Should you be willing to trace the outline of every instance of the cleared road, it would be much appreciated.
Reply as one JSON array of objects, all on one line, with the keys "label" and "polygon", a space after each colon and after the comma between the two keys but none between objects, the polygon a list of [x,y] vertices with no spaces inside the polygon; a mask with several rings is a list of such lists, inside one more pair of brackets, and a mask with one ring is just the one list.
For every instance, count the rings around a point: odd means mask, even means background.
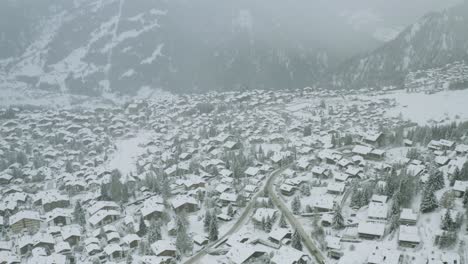
[{"label": "cleared road", "polygon": [[[235,224],[221,237],[216,241],[209,244],[203,249],[192,256],[183,263],[188,264],[194,264],[201,260],[208,252],[211,249],[220,242],[224,241],[231,235],[236,232],[250,219],[249,217],[253,212],[254,206],[256,199],[262,192],[260,191],[253,196],[247,205],[245,209]],[[266,184],[265,187],[266,189],[271,182],[271,179],[274,178],[282,172],[286,168],[281,168],[271,172]]]},{"label": "cleared road", "polygon": [[273,189],[275,178],[281,173],[276,173],[268,179],[266,186],[268,193],[274,205],[280,210],[291,226],[296,229],[301,236],[303,244],[308,250],[311,255],[315,258],[318,263],[325,264],[325,259],[312,240],[307,234],[299,221],[295,217],[292,213],[280,198],[277,194],[274,188]]}]

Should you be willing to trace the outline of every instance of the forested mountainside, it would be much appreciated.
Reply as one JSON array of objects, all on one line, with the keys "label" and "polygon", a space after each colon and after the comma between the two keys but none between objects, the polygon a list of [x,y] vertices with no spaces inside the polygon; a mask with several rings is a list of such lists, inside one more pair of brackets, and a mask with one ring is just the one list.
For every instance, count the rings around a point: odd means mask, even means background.
[{"label": "forested mountainside", "polygon": [[393,40],[374,51],[361,56],[357,56],[340,65],[337,70],[330,72],[324,83],[334,87],[343,88],[378,87],[389,85],[402,86],[406,76],[411,72],[439,67],[458,61],[462,61],[468,58],[468,12],[468,1],[442,12],[434,12],[426,15],[416,23],[408,27]]}]

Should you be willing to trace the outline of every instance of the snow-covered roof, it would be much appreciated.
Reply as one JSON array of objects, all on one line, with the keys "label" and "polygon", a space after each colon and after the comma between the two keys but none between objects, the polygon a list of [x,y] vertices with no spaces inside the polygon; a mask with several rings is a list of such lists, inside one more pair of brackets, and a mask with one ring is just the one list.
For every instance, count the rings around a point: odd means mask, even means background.
[{"label": "snow-covered roof", "polygon": [[255,176],[259,173],[260,169],[256,167],[249,167],[245,172],[246,175],[251,176]]},{"label": "snow-covered roof", "polygon": [[90,217],[89,216],[88,222],[92,225],[96,225],[109,216],[120,216],[120,212],[119,212],[115,210],[101,210],[99,211]]},{"label": "snow-covered roof", "polygon": [[263,221],[262,220],[262,219],[273,218],[277,211],[276,209],[266,208],[258,208],[255,212],[252,218],[256,221],[259,222]]},{"label": "snow-covered roof", "polygon": [[400,214],[400,220],[406,220],[413,221],[417,221],[418,216],[417,214],[412,211],[414,210],[407,208],[402,209],[402,210]]},{"label": "snow-covered roof", "polygon": [[123,251],[121,247],[117,244],[113,243],[112,244],[108,244],[104,249],[104,252],[108,255],[110,256],[111,255],[116,252],[121,252]]},{"label": "snow-covered roof", "polygon": [[306,254],[303,252],[291,247],[284,246],[282,247],[276,251],[272,259],[271,258],[271,263],[276,264],[292,264],[299,263],[300,261]]},{"label": "snow-covered roof", "polygon": [[263,253],[267,253],[265,251],[259,247],[254,245],[250,245],[242,244],[239,243],[232,247],[231,248],[227,254],[228,259],[234,264],[241,264],[243,263],[253,255],[259,252]]},{"label": "snow-covered roof", "polygon": [[375,202],[371,202],[369,203],[368,214],[368,218],[385,219],[387,218],[388,209],[388,205],[385,203]]},{"label": "snow-covered roof", "polygon": [[327,245],[327,247],[332,249],[339,250],[341,249],[341,245],[340,240],[342,240],[338,237],[329,235],[325,238]]},{"label": "snow-covered roof", "polygon": [[277,241],[281,241],[285,236],[291,233],[291,231],[287,228],[275,228],[277,229],[273,229],[269,234],[269,237]]},{"label": "snow-covered roof", "polygon": [[233,193],[225,193],[225,192],[221,194],[219,198],[222,201],[232,202],[236,202],[237,200],[237,195]]},{"label": "snow-covered roof", "polygon": [[400,226],[399,235],[399,241],[415,243],[420,243],[421,239],[418,233],[418,227],[414,226],[406,226],[402,225]]},{"label": "snow-covered roof", "polygon": [[191,204],[198,205],[198,203],[195,199],[195,198],[188,196],[179,195],[179,196],[174,197],[171,202],[173,208],[178,208],[186,204]]},{"label": "snow-covered roof", "polygon": [[371,200],[372,202],[385,203],[387,202],[388,197],[384,195],[373,194],[371,198]]},{"label": "snow-covered roof", "polygon": [[116,203],[112,201],[98,201],[95,203],[87,209],[87,210],[90,215],[93,215],[99,211],[104,208],[118,210],[120,209],[120,206]]},{"label": "snow-covered roof", "polygon": [[20,211],[17,213],[11,216],[9,220],[9,224],[12,225],[24,219],[32,220],[41,221],[39,213],[35,211],[27,210],[23,210],[25,211]]},{"label": "snow-covered roof", "polygon": [[369,154],[370,152],[371,154],[372,148],[370,147],[360,145],[356,145],[352,150],[352,152],[360,155],[364,155],[364,156]]},{"label": "snow-covered roof", "polygon": [[383,236],[383,235],[385,231],[385,224],[381,223],[367,222],[360,222],[358,226],[358,233],[362,234],[378,236],[380,237]]},{"label": "snow-covered roof", "polygon": [[332,182],[328,184],[327,189],[329,191],[333,192],[337,192],[341,193],[343,192],[345,188],[345,184],[343,183],[336,182]]},{"label": "snow-covered roof", "polygon": [[157,255],[158,255],[165,251],[176,251],[176,246],[171,241],[165,240],[159,240],[151,244],[151,248],[154,254]]},{"label": "snow-covered roof", "polygon": [[465,192],[467,190],[468,186],[468,181],[462,181],[456,180],[453,187],[453,190],[461,192]]}]

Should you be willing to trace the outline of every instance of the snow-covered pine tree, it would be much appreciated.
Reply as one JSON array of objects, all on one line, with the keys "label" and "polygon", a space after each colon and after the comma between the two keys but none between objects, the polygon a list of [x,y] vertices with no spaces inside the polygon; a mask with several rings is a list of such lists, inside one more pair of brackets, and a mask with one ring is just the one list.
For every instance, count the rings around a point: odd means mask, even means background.
[{"label": "snow-covered pine tree", "polygon": [[138,234],[141,237],[145,236],[147,232],[147,227],[142,216],[141,216],[139,225]]},{"label": "snow-covered pine tree", "polygon": [[288,226],[283,214],[282,214],[279,221],[279,226],[282,228],[287,228]]},{"label": "snow-covered pine tree", "polygon": [[75,205],[74,211],[73,214],[75,222],[79,224],[81,226],[85,226],[86,222],[85,216],[85,212],[84,211],[79,200],[78,200]]},{"label": "snow-covered pine tree", "polygon": [[304,196],[310,196],[311,194],[310,190],[310,186],[307,184],[303,184],[301,187],[301,194]]},{"label": "snow-covered pine tree", "polygon": [[209,233],[209,240],[212,241],[216,241],[218,238],[219,233],[218,228],[217,219],[216,217],[212,217],[210,224]]},{"label": "snow-covered pine tree", "polygon": [[148,241],[150,244],[154,243],[154,242],[162,239],[161,231],[159,223],[153,220],[150,225],[148,229]]},{"label": "snow-covered pine tree", "polygon": [[234,211],[231,204],[229,204],[227,208],[227,214],[232,217],[234,215]]},{"label": "snow-covered pine tree", "polygon": [[362,194],[360,190],[356,188],[354,188],[352,192],[351,201],[350,206],[353,208],[360,208],[362,206],[361,203],[361,198]]},{"label": "snow-covered pine tree", "polygon": [[448,208],[442,219],[441,225],[441,229],[448,231],[450,231],[454,230],[455,224],[454,220],[452,219],[450,210]]},{"label": "snow-covered pine tree", "polygon": [[204,222],[204,229],[207,233],[208,232],[210,227],[211,221],[212,216],[210,210],[207,209],[205,213]]},{"label": "snow-covered pine tree", "polygon": [[302,243],[301,238],[297,230],[295,230],[292,236],[291,245],[294,248],[298,250],[302,250]]},{"label": "snow-covered pine tree", "polygon": [[429,182],[434,190],[439,190],[445,187],[444,177],[442,172],[440,170],[436,169],[434,169],[429,178]]},{"label": "snow-covered pine tree", "polygon": [[187,232],[186,226],[182,219],[178,218],[177,221],[177,229],[176,246],[177,250],[182,254],[186,254],[187,252],[191,251],[193,247],[193,243]]},{"label": "snow-covered pine tree", "polygon": [[338,205],[336,205],[334,209],[333,216],[332,225],[334,229],[342,229],[345,225],[341,210],[341,207]]},{"label": "snow-covered pine tree", "polygon": [[268,216],[265,221],[265,224],[264,231],[268,233],[271,231],[273,223],[273,219],[272,218]]},{"label": "snow-covered pine tree", "polygon": [[291,205],[293,213],[296,215],[298,215],[300,213],[301,209],[301,202],[299,197],[297,196],[295,196],[292,201]]},{"label": "snow-covered pine tree", "polygon": [[450,178],[450,186],[453,187],[455,183],[455,181],[460,180],[460,170],[456,167],[451,177]]},{"label": "snow-covered pine tree", "polygon": [[423,213],[427,213],[432,211],[438,207],[437,201],[435,196],[434,191],[431,187],[432,186],[427,185],[423,193],[423,196],[420,207],[420,211]]}]

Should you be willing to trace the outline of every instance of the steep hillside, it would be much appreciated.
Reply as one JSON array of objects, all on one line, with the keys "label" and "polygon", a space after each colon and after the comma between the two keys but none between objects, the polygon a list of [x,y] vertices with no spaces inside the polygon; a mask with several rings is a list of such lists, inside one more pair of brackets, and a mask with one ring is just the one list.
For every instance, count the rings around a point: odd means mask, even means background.
[{"label": "steep hillside", "polygon": [[438,67],[457,61],[462,61],[468,59],[468,3],[466,2],[456,7],[442,12],[430,13],[414,24],[408,27],[393,40],[374,51],[362,56],[358,56],[346,62],[329,74],[323,83],[326,85],[338,88],[352,88],[394,85],[401,86],[407,74],[414,71]]}]

